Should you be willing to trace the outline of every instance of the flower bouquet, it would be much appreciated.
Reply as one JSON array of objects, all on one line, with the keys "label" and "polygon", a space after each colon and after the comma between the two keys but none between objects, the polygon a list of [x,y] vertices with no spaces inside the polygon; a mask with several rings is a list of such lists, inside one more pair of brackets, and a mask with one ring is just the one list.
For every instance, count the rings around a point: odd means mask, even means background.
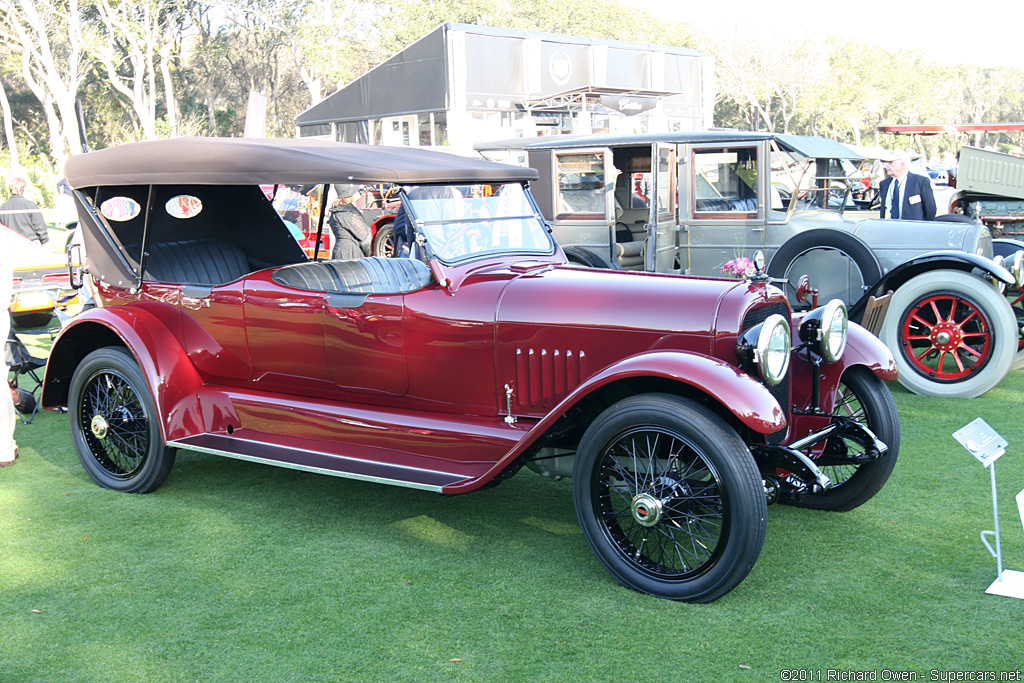
[{"label": "flower bouquet", "polygon": [[739,257],[725,263],[721,268],[720,272],[730,277],[740,278],[739,279],[751,278],[756,274],[757,269],[753,260],[746,257]]}]

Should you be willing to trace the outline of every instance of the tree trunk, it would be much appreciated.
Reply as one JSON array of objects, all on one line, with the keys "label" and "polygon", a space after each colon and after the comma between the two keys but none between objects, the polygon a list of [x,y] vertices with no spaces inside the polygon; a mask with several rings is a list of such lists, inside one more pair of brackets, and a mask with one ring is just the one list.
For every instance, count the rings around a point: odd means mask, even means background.
[{"label": "tree trunk", "polygon": [[14,134],[12,115],[4,84],[0,81],[0,108],[2,111],[4,122],[4,132],[11,158],[10,164],[13,172],[20,175],[22,171],[16,142]]}]

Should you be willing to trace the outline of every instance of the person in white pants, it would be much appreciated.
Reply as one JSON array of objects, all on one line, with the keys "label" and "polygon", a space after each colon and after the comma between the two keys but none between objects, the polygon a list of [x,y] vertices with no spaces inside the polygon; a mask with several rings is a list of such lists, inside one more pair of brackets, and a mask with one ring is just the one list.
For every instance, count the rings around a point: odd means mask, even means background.
[{"label": "person in white pants", "polygon": [[[14,463],[18,453],[17,445],[14,439],[14,432],[17,419],[11,393],[8,387],[4,386],[0,390],[0,466],[6,466]],[[0,254],[0,302],[3,306],[3,310],[0,314],[0,338],[6,340],[10,330],[10,316],[7,311],[11,303],[13,283],[13,273],[11,264],[6,262],[6,255]]]}]

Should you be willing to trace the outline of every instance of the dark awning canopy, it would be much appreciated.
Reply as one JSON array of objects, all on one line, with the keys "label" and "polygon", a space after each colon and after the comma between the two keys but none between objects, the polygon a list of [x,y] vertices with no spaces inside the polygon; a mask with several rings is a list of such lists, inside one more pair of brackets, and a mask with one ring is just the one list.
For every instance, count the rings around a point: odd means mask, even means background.
[{"label": "dark awning canopy", "polygon": [[362,145],[313,139],[179,138],[177,139],[132,143],[71,157],[66,163],[65,172],[69,184],[76,189],[99,186],[196,184],[211,185],[350,183],[396,183],[407,184],[453,182],[512,182],[533,180],[539,176],[535,170],[419,149]]}]

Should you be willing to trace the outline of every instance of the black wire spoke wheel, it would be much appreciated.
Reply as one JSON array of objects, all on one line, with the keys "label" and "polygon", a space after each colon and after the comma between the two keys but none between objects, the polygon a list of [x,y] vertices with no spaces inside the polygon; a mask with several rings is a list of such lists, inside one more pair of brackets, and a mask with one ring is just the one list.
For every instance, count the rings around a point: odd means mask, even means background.
[{"label": "black wire spoke wheel", "polygon": [[702,602],[714,600],[736,587],[750,571],[762,548],[766,526],[766,502],[763,481],[749,450],[738,434],[710,409],[687,399],[667,394],[639,394],[610,406],[590,424],[578,447],[573,474],[574,503],[583,534],[598,559],[618,581],[629,588],[668,599]]},{"label": "black wire spoke wheel", "polygon": [[148,417],[144,406],[128,380],[120,373],[114,370],[100,370],[87,380],[79,418],[80,426],[92,453],[98,464],[112,476],[121,479],[131,478],[144,463],[149,446]]},{"label": "black wire spoke wheel", "polygon": [[719,479],[701,451],[677,433],[655,427],[641,427],[627,431],[614,441],[601,460],[600,475],[594,479],[595,494],[605,526],[619,550],[652,575],[676,580],[697,574],[718,556],[720,543],[728,521]]},{"label": "black wire spoke wheel", "polygon": [[832,437],[826,442],[824,452],[818,456],[822,463],[819,468],[832,481],[832,486],[822,494],[783,502],[806,508],[836,511],[848,511],[865,503],[881,490],[894,468],[898,455],[900,440],[900,421],[892,395],[885,383],[866,368],[855,366],[845,371],[836,389],[833,413],[864,425],[888,446],[888,450],[882,457],[865,462],[835,463],[834,460],[861,455],[866,451],[862,445],[852,440]]},{"label": "black wire spoke wheel", "polygon": [[[837,388],[835,403],[833,413],[850,419],[868,427],[867,412],[859,396],[845,384],[841,382]],[[860,466],[859,464],[842,464],[824,465],[819,468],[831,480],[833,488],[837,488],[847,483],[858,470]],[[854,442],[843,440],[839,448],[844,454],[857,455],[862,455],[865,451],[864,447]]]},{"label": "black wire spoke wheel", "polygon": [[167,478],[175,458],[175,450],[164,445],[159,425],[159,415],[144,376],[131,352],[119,347],[104,347],[96,350],[86,356],[75,370],[69,390],[69,419],[73,444],[86,472],[99,486],[125,492],[146,493],[156,489]]}]

